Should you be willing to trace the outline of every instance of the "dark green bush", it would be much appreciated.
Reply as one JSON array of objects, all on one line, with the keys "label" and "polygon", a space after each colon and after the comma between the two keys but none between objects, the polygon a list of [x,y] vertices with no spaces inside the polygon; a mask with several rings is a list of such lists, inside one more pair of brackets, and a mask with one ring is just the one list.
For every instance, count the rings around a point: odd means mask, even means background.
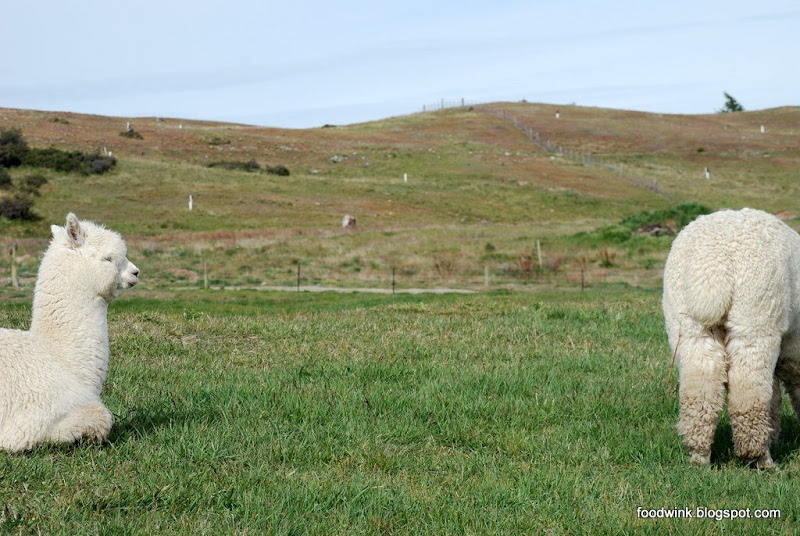
[{"label": "dark green bush", "polygon": [[623,219],[616,224],[587,233],[579,233],[574,236],[581,240],[593,243],[624,243],[641,232],[651,230],[654,236],[665,234],[673,234],[678,232],[696,218],[701,215],[712,212],[708,207],[697,203],[683,203],[667,209],[656,211],[644,211],[636,213]]},{"label": "dark green bush", "polygon": [[0,129],[0,167],[12,167],[24,165],[34,167],[45,167],[56,171],[73,172],[84,174],[100,174],[106,172],[116,164],[116,159],[110,156],[102,156],[98,153],[85,153],[78,151],[65,151],[54,148],[30,148],[24,140],[20,129]]},{"label": "dark green bush", "polygon": [[6,190],[12,188],[12,181],[10,175],[5,167],[0,167],[0,190]]},{"label": "dark green bush", "polygon": [[640,229],[647,226],[658,224],[668,225],[673,224],[676,232],[701,215],[708,214],[712,211],[707,207],[697,203],[682,203],[671,208],[659,211],[643,211],[630,216],[622,220],[620,224],[633,231]]},{"label": "dark green bush", "polygon": [[90,173],[95,174],[102,174],[111,169],[116,163],[116,159],[112,156],[105,156],[97,155],[89,161],[89,167]]},{"label": "dark green bush", "polygon": [[22,164],[34,167],[43,167],[62,172],[74,172],[85,175],[90,174],[101,174],[112,168],[116,163],[116,159],[111,156],[104,156],[97,153],[85,153],[77,151],[65,151],[55,148],[35,149],[29,150]]},{"label": "dark green bush", "polygon": [[126,137],[126,138],[142,140],[143,136],[138,132],[133,129],[132,129],[121,132],[119,135],[122,137]]},{"label": "dark green bush", "polygon": [[267,173],[280,176],[289,176],[290,172],[288,168],[282,165],[277,165],[275,166],[268,166],[264,169]]},{"label": "dark green bush", "polygon": [[16,192],[6,196],[0,196],[0,215],[9,219],[32,219],[35,217],[31,210],[33,206],[33,200],[30,195],[20,192]]},{"label": "dark green bush", "polygon": [[8,168],[21,165],[25,156],[28,151],[28,147],[23,137],[20,129],[10,129],[6,130],[0,129],[0,166]]},{"label": "dark green bush", "polygon": [[206,167],[213,168],[220,168],[228,170],[236,170],[250,172],[257,171],[261,169],[259,164],[254,159],[246,162],[238,161],[218,161],[207,164]]}]

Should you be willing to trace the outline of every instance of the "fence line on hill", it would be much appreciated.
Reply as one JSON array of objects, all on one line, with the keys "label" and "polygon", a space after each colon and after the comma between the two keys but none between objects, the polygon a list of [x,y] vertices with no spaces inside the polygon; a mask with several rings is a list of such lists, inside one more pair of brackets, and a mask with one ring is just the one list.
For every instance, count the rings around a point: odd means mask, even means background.
[{"label": "fence line on hill", "polygon": [[549,154],[555,154],[586,166],[606,169],[623,179],[639,187],[645,188],[673,202],[677,200],[672,194],[659,189],[657,179],[648,180],[643,178],[640,173],[631,171],[622,164],[610,162],[599,158],[591,154],[567,149],[544,137],[528,123],[506,110],[497,108],[484,103],[469,102],[462,98],[454,100],[441,99],[438,103],[423,106],[423,112],[431,112],[447,109],[471,107],[480,112],[495,116],[511,123],[516,128],[524,133],[528,139]]},{"label": "fence line on hill", "polygon": [[454,108],[462,108],[472,106],[478,106],[478,103],[465,100],[464,98],[449,100],[442,98],[438,102],[422,106],[422,112],[431,112]]},{"label": "fence line on hill", "polygon": [[496,108],[483,104],[473,106],[476,110],[502,119],[511,123],[516,128],[524,133],[528,139],[549,154],[557,154],[572,161],[588,166],[602,168],[611,171],[619,177],[637,186],[648,189],[672,201],[676,200],[674,196],[658,188],[657,179],[649,180],[643,179],[639,173],[632,172],[622,164],[608,162],[590,154],[567,149],[545,138],[537,131],[527,123],[506,110]]}]

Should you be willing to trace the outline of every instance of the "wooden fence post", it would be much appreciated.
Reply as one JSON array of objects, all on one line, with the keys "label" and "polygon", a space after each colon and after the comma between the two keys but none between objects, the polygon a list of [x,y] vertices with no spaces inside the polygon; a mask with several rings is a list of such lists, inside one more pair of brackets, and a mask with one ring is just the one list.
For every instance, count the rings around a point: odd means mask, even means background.
[{"label": "wooden fence post", "polygon": [[20,288],[20,285],[18,275],[17,256],[16,258],[17,248],[17,243],[12,243],[10,248],[11,262],[11,276],[12,284],[14,288]]}]

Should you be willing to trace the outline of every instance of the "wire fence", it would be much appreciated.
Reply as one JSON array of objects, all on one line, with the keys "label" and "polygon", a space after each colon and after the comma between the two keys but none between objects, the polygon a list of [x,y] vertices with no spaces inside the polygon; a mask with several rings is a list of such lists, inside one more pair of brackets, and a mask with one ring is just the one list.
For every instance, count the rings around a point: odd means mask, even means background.
[{"label": "wire fence", "polygon": [[[231,260],[228,246],[212,246],[196,252],[181,250],[178,256],[175,250],[149,251],[131,243],[131,255],[145,271],[141,287],[152,289],[250,289],[284,291],[324,291],[402,293],[461,291],[479,292],[501,289],[532,289],[540,287],[586,289],[621,283],[634,286],[655,287],[660,284],[660,263],[654,260],[646,265],[639,259],[620,258],[615,251],[608,248],[576,254],[540,249],[537,241],[536,247],[526,248],[517,255],[505,255],[503,260],[489,259],[451,252],[432,255],[427,261],[390,261],[384,258],[366,259],[358,272],[337,269],[328,263],[312,259],[288,261],[263,258],[262,262],[249,263],[244,273],[241,264]],[[43,241],[0,242],[6,254],[0,256],[0,293],[16,292],[18,296],[30,295],[35,283],[40,259],[47,243]]]},{"label": "wire fence", "polygon": [[514,115],[505,110],[483,104],[474,106],[475,110],[498,117],[509,122],[526,135],[529,140],[548,153],[558,155],[586,166],[602,168],[610,171],[619,177],[637,186],[648,189],[674,202],[675,197],[659,188],[657,180],[643,178],[640,172],[631,170],[621,163],[612,163],[588,153],[567,149],[544,137],[530,125],[529,121]]},{"label": "wire fence", "polygon": [[440,101],[427,105],[423,105],[422,112],[429,112],[455,108],[461,108],[473,106],[478,106],[478,104],[474,102],[468,101],[463,98],[459,99],[441,99]]},{"label": "wire fence", "polygon": [[611,172],[618,177],[639,187],[645,188],[671,201],[676,202],[677,198],[659,187],[657,179],[653,178],[645,178],[639,170],[632,170],[621,163],[609,162],[592,154],[568,149],[551,140],[544,137],[532,126],[529,119],[524,119],[505,110],[482,103],[470,102],[462,98],[448,100],[442,99],[437,103],[423,106],[423,112],[430,112],[448,109],[472,107],[479,112],[495,116],[511,123],[514,127],[523,132],[530,141],[549,154],[554,154],[585,166],[601,168]]}]

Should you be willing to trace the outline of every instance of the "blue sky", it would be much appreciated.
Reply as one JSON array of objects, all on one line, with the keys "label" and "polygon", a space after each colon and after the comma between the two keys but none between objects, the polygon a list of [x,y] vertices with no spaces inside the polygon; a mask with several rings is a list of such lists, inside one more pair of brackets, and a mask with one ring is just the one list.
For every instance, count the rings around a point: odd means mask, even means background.
[{"label": "blue sky", "polygon": [[0,70],[0,107],[79,112],[129,117],[156,116],[233,121],[259,125],[297,128],[357,122],[416,112],[443,99],[485,102],[504,100],[586,105],[670,113],[711,113],[722,106],[726,90],[750,110],[800,104],[800,70],[796,68],[799,49],[800,5],[795,1],[753,1],[591,2],[587,0],[541,1],[492,0],[365,2],[352,0],[287,2],[231,0],[220,2],[175,0],[123,2],[31,0],[3,5],[0,34],[4,56]]}]

